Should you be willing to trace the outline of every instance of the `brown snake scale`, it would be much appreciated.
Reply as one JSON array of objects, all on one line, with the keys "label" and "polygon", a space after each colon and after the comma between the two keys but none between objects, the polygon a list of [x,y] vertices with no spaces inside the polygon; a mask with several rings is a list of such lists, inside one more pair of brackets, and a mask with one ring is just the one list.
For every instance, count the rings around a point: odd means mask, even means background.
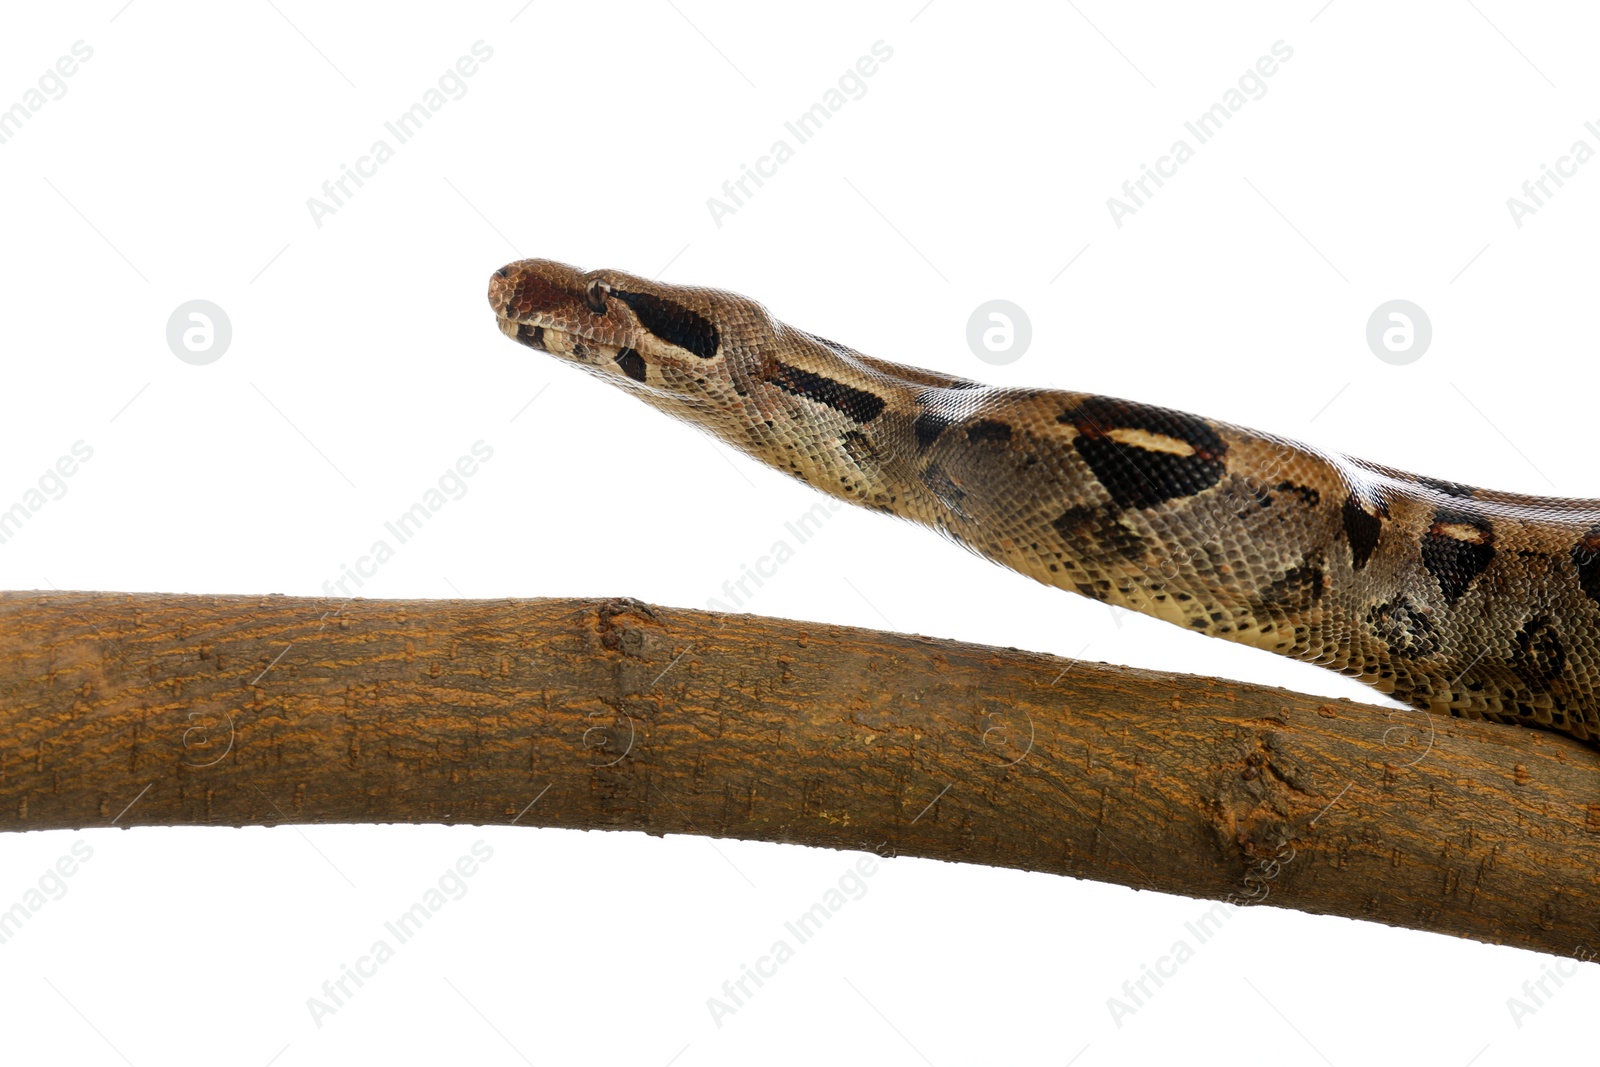
[{"label": "brown snake scale", "polygon": [[1534,497],[1483,490],[1421,477],[1188,414],[1090,394],[986,386],[948,375],[879,360],[781,323],[755,301],[717,290],[662,284],[612,270],[586,272],[548,260],[520,260],[493,273],[488,295],[504,334],[579,366],[821,491],[934,528],[979,554],[1042,582],[1217,636],[1329,667],[1428,711],[1555,730],[1600,743],[1600,501]]}]

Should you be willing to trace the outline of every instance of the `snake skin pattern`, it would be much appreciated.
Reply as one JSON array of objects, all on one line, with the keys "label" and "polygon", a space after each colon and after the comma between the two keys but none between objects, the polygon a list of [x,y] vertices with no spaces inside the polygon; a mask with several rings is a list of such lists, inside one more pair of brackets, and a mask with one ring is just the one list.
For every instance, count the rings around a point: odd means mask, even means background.
[{"label": "snake skin pattern", "polygon": [[1341,672],[1426,711],[1554,730],[1600,745],[1600,501],[1541,498],[1483,490],[1410,474],[1176,411],[1091,394],[984,386],[965,379],[879,360],[777,321],[760,304],[734,294],[534,259],[510,264],[492,274],[488,297],[506,336],[572,363],[825,493],[934,528],[972,551],[1049,585]]}]

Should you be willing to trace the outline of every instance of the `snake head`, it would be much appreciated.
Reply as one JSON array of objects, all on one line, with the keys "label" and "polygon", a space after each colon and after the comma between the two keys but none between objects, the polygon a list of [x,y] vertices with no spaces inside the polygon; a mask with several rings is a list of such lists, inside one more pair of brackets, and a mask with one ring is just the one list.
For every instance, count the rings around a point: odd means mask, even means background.
[{"label": "snake head", "polygon": [[770,333],[770,319],[761,305],[733,294],[708,289],[667,285],[615,270],[584,271],[552,260],[530,259],[506,265],[492,274],[488,295],[502,332],[521,343],[562,358],[664,407],[697,403],[729,382],[731,363]]},{"label": "snake head", "polygon": [[[912,417],[879,419],[906,373],[913,392],[958,382],[950,376],[904,368],[888,373],[893,366],[776,321],[760,303],[733,293],[705,288],[670,285],[612,270],[585,271],[557,262],[530,258],[495,270],[487,293],[502,332],[521,343],[570,362],[729,445],[825,491],[849,498],[891,502],[895,495],[888,481],[873,471],[907,453],[897,442],[910,439]],[[899,428],[900,437],[882,429],[887,422]]]}]

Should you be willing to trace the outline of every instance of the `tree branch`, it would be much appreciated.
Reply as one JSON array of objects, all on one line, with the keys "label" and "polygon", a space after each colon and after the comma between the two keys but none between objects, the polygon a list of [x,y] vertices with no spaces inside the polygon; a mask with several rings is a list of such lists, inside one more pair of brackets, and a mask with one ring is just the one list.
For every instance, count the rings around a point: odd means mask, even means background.
[{"label": "tree branch", "polygon": [[1147,672],[948,641],[817,624],[652,607],[632,600],[354,601],[267,597],[0,593],[0,829],[307,823],[493,823],[710,835],[917,856],[1050,872],[1205,898],[1274,904],[1587,958],[1600,939],[1600,754],[1555,734],[1355,704],[1218,679]]}]

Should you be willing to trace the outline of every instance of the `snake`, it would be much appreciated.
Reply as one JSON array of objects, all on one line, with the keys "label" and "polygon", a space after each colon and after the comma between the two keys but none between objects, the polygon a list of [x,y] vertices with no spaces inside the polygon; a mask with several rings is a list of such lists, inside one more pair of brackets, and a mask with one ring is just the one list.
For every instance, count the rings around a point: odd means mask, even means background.
[{"label": "snake", "polygon": [[823,493],[931,528],[963,547],[1039,582],[1189,629],[1329,668],[1425,712],[1548,730],[1600,746],[1600,502],[1491,491],[1414,474],[1193,414],[1108,396],[1052,389],[991,387],[960,376],[889,362],[786,324],[753,299],[717,289],[663,283],[615,270],[588,271],[547,259],[522,259],[492,272],[488,295],[502,334],[572,364]]}]

